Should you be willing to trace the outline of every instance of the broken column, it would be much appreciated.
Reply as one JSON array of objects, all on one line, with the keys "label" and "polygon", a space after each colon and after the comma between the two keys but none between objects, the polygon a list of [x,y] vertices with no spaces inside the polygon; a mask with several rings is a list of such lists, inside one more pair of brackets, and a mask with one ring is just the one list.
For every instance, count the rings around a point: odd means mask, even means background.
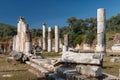
[{"label": "broken column", "polygon": [[68,34],[67,34],[65,36],[64,34],[64,39],[63,52],[64,52],[68,51]]},{"label": "broken column", "polygon": [[55,26],[55,52],[59,52],[59,27],[57,26]]},{"label": "broken column", "polygon": [[28,55],[28,57],[31,52],[31,50],[32,46],[31,48],[32,44],[32,40],[31,36],[30,31],[27,31],[25,37],[25,55]]},{"label": "broken column", "polygon": [[105,9],[103,8],[99,8],[97,11],[97,40],[96,51],[99,52],[106,52],[106,41],[105,37],[106,39],[105,32],[105,25],[106,27],[105,20],[105,16],[106,18],[105,13]]},{"label": "broken column", "polygon": [[31,37],[28,24],[25,23],[24,18],[25,17],[21,16],[18,22],[17,34],[18,35],[14,36],[13,41],[13,51],[15,52],[14,55],[20,54],[18,53],[20,52],[24,54],[27,55],[30,53],[32,45],[30,44],[32,44],[31,40],[32,42]]},{"label": "broken column", "polygon": [[28,31],[28,25],[24,22],[24,18],[25,17],[21,16],[18,22],[18,24],[17,33],[16,40],[17,44],[16,42],[17,46],[16,44],[17,50],[19,52],[24,52],[25,48],[25,36],[27,29]]},{"label": "broken column", "polygon": [[16,51],[19,52],[20,52],[19,47],[19,43],[20,45],[18,35],[16,35],[16,45],[15,43],[16,47]]},{"label": "broken column", "polygon": [[103,65],[103,62],[102,64],[103,60],[103,54],[101,53],[95,53],[97,54],[93,53],[86,53],[88,54],[83,53],[79,53],[67,51],[68,52],[66,52],[62,54],[62,59],[61,57],[60,62],[71,63],[76,63],[85,64],[98,65]]},{"label": "broken column", "polygon": [[11,50],[16,51],[16,36],[14,36],[13,39],[13,49]]},{"label": "broken column", "polygon": [[46,24],[44,22],[42,26],[43,32],[43,40],[42,44],[44,44],[42,46],[43,50],[46,50]]},{"label": "broken column", "polygon": [[51,52],[52,50],[52,45],[51,32],[51,27],[48,27],[48,52]]},{"label": "broken column", "polygon": [[42,47],[42,39],[40,37],[38,40],[39,47]]}]

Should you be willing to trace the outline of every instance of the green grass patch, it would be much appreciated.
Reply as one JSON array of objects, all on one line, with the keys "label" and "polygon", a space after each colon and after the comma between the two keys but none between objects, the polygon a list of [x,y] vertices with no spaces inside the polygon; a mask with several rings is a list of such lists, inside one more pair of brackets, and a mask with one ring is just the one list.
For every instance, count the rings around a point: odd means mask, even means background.
[{"label": "green grass patch", "polygon": [[[116,76],[119,76],[120,62],[113,62],[115,63],[111,62],[110,63],[110,59],[114,57],[110,56],[109,57],[109,53],[108,56],[105,57],[104,60],[102,71],[109,74]],[[110,54],[111,54],[111,53],[110,52]],[[113,54],[114,54],[114,53],[113,52]]]}]

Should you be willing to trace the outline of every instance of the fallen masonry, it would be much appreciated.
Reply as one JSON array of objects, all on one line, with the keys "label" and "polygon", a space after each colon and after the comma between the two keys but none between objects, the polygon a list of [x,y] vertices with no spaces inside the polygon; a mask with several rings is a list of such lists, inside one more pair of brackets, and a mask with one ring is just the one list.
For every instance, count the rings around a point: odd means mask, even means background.
[{"label": "fallen masonry", "polygon": [[114,57],[110,59],[110,62],[120,62],[120,57]]},{"label": "fallen masonry", "polygon": [[[95,54],[97,53],[77,53],[68,51],[68,52],[63,53],[62,58],[61,56],[61,60],[60,58],[56,64],[60,63],[64,63],[71,64],[69,63],[73,64],[74,63],[79,64],[79,66],[75,66],[75,70],[73,71],[77,71],[75,72],[85,75],[94,77],[98,77],[102,76],[102,72],[100,68],[102,68],[99,66],[102,66],[103,62],[104,55],[99,53]],[[61,71],[63,71],[62,69]]]},{"label": "fallen masonry", "polygon": [[[18,23],[17,35],[13,37],[13,48],[12,57],[10,57],[9,56],[8,61],[12,61],[11,62],[15,60],[18,61],[22,61],[29,65],[30,65],[31,69],[36,69],[34,70],[30,70],[28,71],[32,72],[38,76],[41,74],[41,75],[45,77],[46,80],[110,80],[117,79],[117,78],[104,73],[101,70],[102,65],[103,67],[103,61],[106,51],[106,46],[105,25],[105,9],[101,8],[97,10],[97,39],[96,52],[94,53],[85,52],[77,53],[78,51],[69,48],[68,39],[68,35],[67,33],[64,37],[64,43],[62,51],[63,51],[62,54],[61,58],[52,58],[43,59],[42,55],[40,53],[47,51],[49,52],[53,51],[57,53],[61,51],[60,48],[60,35],[59,27],[57,26],[55,26],[54,35],[55,33],[54,47],[52,47],[51,30],[51,29],[49,26],[48,33],[48,41],[47,43],[46,32],[46,26],[45,22],[42,26],[43,30],[42,43],[42,48],[36,47],[38,46],[32,47],[32,40],[30,31],[28,25],[25,23],[23,15],[19,20]],[[116,61],[116,59],[112,59],[111,61]],[[28,60],[28,61],[25,60],[29,59]],[[107,79],[106,77],[107,75]]]},{"label": "fallen masonry", "polygon": [[76,70],[78,73],[90,76],[97,77],[102,76],[102,72],[100,68],[101,67],[95,66],[94,66],[86,65],[88,66],[82,65],[78,66],[76,66]]},{"label": "fallen masonry", "polygon": [[98,53],[77,53],[68,51],[68,52],[63,53],[62,58],[58,61],[60,62],[64,62],[68,63],[66,62],[71,63],[77,63],[85,64],[89,64],[93,65],[91,64],[96,65],[102,65],[103,59],[104,54]]},{"label": "fallen masonry", "polygon": [[[32,59],[31,57],[30,61],[25,62],[30,65],[33,69],[34,68],[40,72],[46,79],[51,80],[94,80],[92,79],[99,80],[97,79],[102,80],[116,79],[118,78],[104,73],[101,70],[101,66],[99,65],[95,65],[95,63],[93,64],[86,64],[90,62],[88,62],[85,64],[76,64],[68,62],[64,62],[60,63],[59,61],[63,58],[61,57],[62,58],[57,58],[41,59]],[[104,59],[104,57],[99,58],[101,57],[97,58],[101,60],[101,58]],[[59,65],[55,66],[53,65],[57,64]],[[78,53],[76,54],[80,54],[82,53]],[[87,55],[87,56],[91,56],[89,55],[91,54]],[[90,55],[93,56],[93,54]],[[74,54],[73,52],[72,54]],[[36,74],[38,74],[37,72]],[[34,73],[35,75],[35,72]]]}]

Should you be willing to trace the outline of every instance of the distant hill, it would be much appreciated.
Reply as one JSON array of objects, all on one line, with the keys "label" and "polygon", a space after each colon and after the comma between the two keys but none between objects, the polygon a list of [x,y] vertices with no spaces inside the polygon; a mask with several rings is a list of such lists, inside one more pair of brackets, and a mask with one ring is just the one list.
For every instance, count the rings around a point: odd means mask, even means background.
[{"label": "distant hill", "polygon": [[0,38],[8,36],[12,36],[16,35],[16,31],[17,33],[16,29],[17,30],[15,26],[10,25],[2,23],[0,23]]}]

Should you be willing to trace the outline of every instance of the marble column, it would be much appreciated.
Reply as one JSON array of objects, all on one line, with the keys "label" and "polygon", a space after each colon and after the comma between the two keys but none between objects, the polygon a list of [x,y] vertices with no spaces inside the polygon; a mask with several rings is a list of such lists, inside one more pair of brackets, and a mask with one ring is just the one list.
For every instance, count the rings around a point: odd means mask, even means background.
[{"label": "marble column", "polygon": [[59,52],[59,27],[57,26],[55,26],[55,52]]},{"label": "marble column", "polygon": [[65,35],[64,36],[64,45],[68,47],[68,34],[67,34]]},{"label": "marble column", "polygon": [[14,36],[13,39],[13,46],[12,50],[15,51],[16,51],[16,36]]},{"label": "marble column", "polygon": [[18,35],[16,35],[16,45],[15,43],[16,47],[16,51],[19,52],[20,52],[20,44]]},{"label": "marble column", "polygon": [[26,24],[24,20],[24,16],[21,16],[18,22],[18,26],[17,30],[16,43],[17,41],[16,45],[17,44],[16,48],[17,46],[17,51],[20,52],[24,52],[25,48],[25,34],[28,29],[28,24]]},{"label": "marble column", "polygon": [[32,40],[30,32],[28,32],[30,31],[26,32],[25,37],[25,55],[29,55],[31,52],[32,44]]},{"label": "marble column", "polygon": [[64,34],[64,39],[63,52],[64,52],[68,51],[68,34],[67,34],[65,36]]},{"label": "marble column", "polygon": [[43,40],[42,44],[44,44],[42,46],[43,50],[46,50],[46,24],[44,22],[42,26],[43,32]]},{"label": "marble column", "polygon": [[42,47],[42,38],[39,38],[38,41],[39,47],[43,48]]},{"label": "marble column", "polygon": [[52,50],[52,45],[51,32],[51,27],[48,27],[48,52],[51,52]]},{"label": "marble column", "polygon": [[105,30],[106,25],[105,21],[106,23],[105,19],[106,21],[105,10],[104,8],[99,8],[97,11],[97,40],[96,51],[99,52],[106,52],[106,36],[105,35],[106,31]]}]

